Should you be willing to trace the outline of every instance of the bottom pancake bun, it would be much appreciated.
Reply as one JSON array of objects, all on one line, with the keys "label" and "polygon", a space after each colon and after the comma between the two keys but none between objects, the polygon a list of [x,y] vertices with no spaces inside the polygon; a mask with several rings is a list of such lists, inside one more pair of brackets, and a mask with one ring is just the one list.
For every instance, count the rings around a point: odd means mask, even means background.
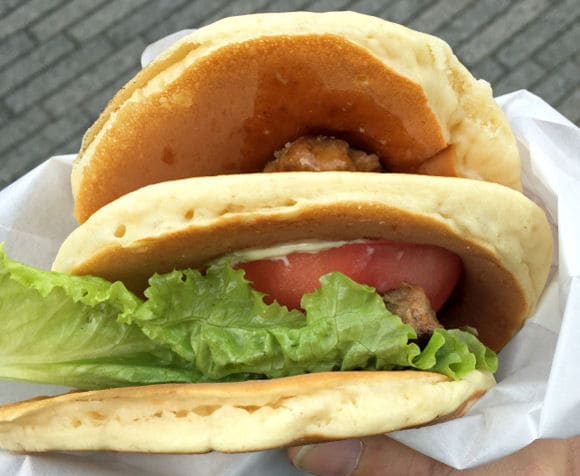
[{"label": "bottom pancake bun", "polygon": [[0,447],[17,452],[36,452],[56,450],[101,450],[164,453],[202,453],[214,450],[224,452],[241,452],[384,433],[400,429],[425,425],[462,415],[470,405],[496,383],[490,372],[473,371],[462,379],[454,381],[441,374],[426,372],[404,371],[368,372],[362,371],[317,373],[279,379],[215,384],[172,384],[70,393],[55,397],[45,397],[0,407]]}]

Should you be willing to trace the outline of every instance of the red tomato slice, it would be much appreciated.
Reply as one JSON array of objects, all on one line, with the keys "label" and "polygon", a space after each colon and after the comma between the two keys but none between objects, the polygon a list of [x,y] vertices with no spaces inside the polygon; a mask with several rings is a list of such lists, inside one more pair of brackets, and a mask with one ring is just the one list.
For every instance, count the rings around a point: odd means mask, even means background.
[{"label": "red tomato slice", "polygon": [[319,285],[319,277],[333,271],[339,271],[359,283],[374,287],[380,293],[399,287],[403,281],[424,288],[433,308],[436,312],[445,302],[455,287],[460,277],[462,266],[460,258],[452,252],[436,246],[382,241],[361,243],[353,243],[312,253],[308,252],[291,253],[282,259],[266,259],[236,264],[236,267],[244,269],[247,277],[253,284],[255,289],[266,294],[268,303],[275,300],[291,309],[300,308],[300,301],[303,295],[314,291]]}]

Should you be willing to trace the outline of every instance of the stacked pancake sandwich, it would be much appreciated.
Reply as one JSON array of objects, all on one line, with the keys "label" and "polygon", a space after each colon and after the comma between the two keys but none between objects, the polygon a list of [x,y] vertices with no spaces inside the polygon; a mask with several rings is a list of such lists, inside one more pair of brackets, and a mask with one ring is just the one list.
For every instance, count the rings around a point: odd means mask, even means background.
[{"label": "stacked pancake sandwich", "polygon": [[200,29],[173,45],[120,90],[86,134],[71,176],[78,228],[64,241],[50,272],[35,270],[3,257],[0,272],[0,352],[4,366],[2,378],[69,385],[80,391],[0,407],[0,447],[16,451],[91,450],[186,453],[247,451],[374,434],[429,424],[458,416],[495,384],[496,356],[533,312],[541,295],[551,263],[553,239],[544,212],[521,193],[520,164],[515,139],[486,82],[475,80],[442,40],[379,19],[349,12],[265,14],[228,18]]}]

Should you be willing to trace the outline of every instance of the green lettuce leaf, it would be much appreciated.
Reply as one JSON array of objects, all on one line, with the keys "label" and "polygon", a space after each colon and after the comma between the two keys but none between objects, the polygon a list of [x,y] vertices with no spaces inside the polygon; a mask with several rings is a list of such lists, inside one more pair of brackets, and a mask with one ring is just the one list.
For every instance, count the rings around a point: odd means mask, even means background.
[{"label": "green lettuce leaf", "polygon": [[495,370],[493,360],[494,354],[468,332],[436,330],[423,352],[413,340],[416,336],[414,329],[402,323],[401,319],[387,310],[382,299],[373,288],[356,283],[340,273],[331,273],[321,278],[321,287],[301,300],[304,312],[290,311],[276,303],[268,305],[263,302],[263,295],[251,288],[242,271],[232,269],[227,262],[218,262],[210,267],[205,275],[189,270],[154,276],[146,293],[147,301],[133,314],[123,316],[124,322],[137,324],[148,337],[167,346],[193,364],[194,371],[202,381],[220,381],[224,379],[272,378],[312,372],[336,370],[370,370],[415,369],[436,371],[454,378],[460,378],[474,369]]},{"label": "green lettuce leaf", "polygon": [[132,314],[142,303],[120,283],[112,284],[99,278],[74,276],[42,271],[9,260],[0,246],[0,378],[65,385],[82,389],[86,389],[165,382],[182,382],[191,380],[190,366],[168,349],[148,338],[138,328],[117,321],[118,317]]},{"label": "green lettuce leaf", "polygon": [[493,372],[497,370],[498,364],[497,355],[478,340],[476,336],[469,331],[456,329],[450,330],[436,329],[422,352],[412,363],[412,367],[422,370],[426,370],[444,374],[458,380],[475,369]]},{"label": "green lettuce leaf", "polygon": [[212,382],[281,377],[305,373],[336,370],[382,370],[413,369],[439,372],[457,380],[475,369],[496,371],[497,356],[482,344],[471,331],[437,329],[423,350],[415,343],[416,331],[386,309],[382,299],[373,288],[356,283],[340,273],[331,273],[321,278],[320,288],[302,298],[303,312],[264,302],[263,295],[252,288],[241,270],[234,270],[226,259],[209,267],[205,274],[192,270],[177,271],[151,277],[145,301],[141,301],[120,283],[110,283],[99,278],[74,276],[37,270],[7,259],[0,247],[0,378],[58,384],[85,389],[169,382]]}]

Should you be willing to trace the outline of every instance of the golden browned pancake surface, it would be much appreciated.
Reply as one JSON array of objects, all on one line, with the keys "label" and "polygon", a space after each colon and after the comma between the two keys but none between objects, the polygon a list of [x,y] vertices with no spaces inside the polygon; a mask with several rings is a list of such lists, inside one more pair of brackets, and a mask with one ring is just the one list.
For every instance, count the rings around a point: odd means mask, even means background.
[{"label": "golden browned pancake surface", "polygon": [[519,157],[513,136],[502,112],[494,101],[488,84],[474,79],[455,57],[447,44],[438,39],[377,18],[351,12],[297,13],[267,14],[228,18],[194,32],[168,50],[136,76],[115,97],[85,137],[72,177],[76,217],[82,222],[104,204],[132,190],[148,184],[185,177],[260,171],[276,149],[302,135],[322,133],[342,137],[358,148],[379,154],[388,171],[460,176],[492,181],[520,189]]}]

